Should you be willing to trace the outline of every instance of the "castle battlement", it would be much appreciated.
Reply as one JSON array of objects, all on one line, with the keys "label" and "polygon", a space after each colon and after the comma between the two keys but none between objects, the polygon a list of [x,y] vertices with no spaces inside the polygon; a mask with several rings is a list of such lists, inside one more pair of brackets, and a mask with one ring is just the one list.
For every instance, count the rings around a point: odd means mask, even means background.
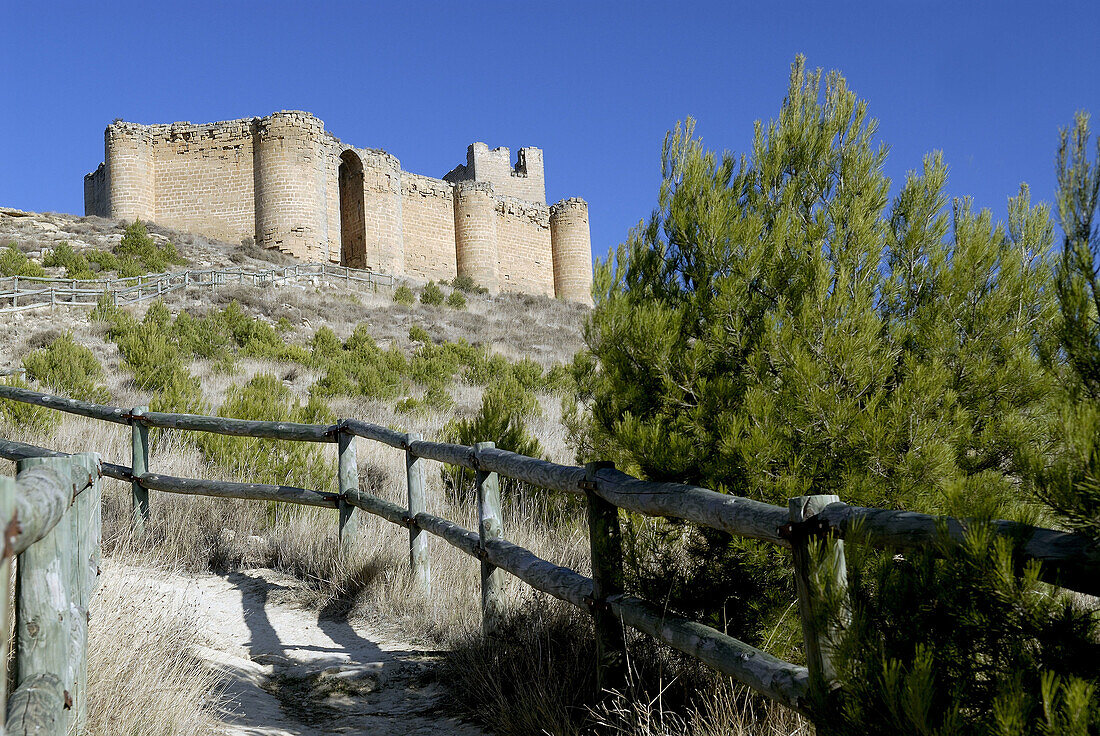
[{"label": "castle battlement", "polygon": [[105,129],[105,161],[84,180],[86,214],[144,220],[233,242],[247,238],[307,261],[325,261],[418,279],[448,279],[465,274],[494,292],[502,290],[550,295],[590,303],[591,255],[586,204],[575,197],[547,207],[542,149],[531,147],[519,148],[514,164],[508,148],[493,148],[479,142],[468,147],[466,161],[440,178],[405,172],[398,158],[382,150],[349,146],[324,129],[324,122],[306,111],[280,111],[267,116],[200,124],[186,122],[146,125],[117,120]]}]

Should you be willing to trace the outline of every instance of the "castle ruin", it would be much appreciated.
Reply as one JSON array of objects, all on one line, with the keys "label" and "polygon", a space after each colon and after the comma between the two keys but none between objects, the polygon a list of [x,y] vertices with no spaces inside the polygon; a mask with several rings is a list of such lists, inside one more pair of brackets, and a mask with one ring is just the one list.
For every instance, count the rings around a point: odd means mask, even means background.
[{"label": "castle ruin", "polygon": [[397,158],[381,150],[348,146],[326,131],[322,121],[305,111],[282,111],[268,116],[204,124],[179,123],[148,125],[117,121],[105,130],[105,161],[84,180],[85,214],[146,221],[235,243],[251,237],[258,243],[307,261],[333,263],[421,280],[448,280],[463,274],[493,292],[514,291],[551,296],[590,304],[592,272],[587,203],[577,197],[546,205],[542,150],[521,147],[513,167],[508,149],[476,143],[468,147],[467,160],[440,179],[403,171]]}]

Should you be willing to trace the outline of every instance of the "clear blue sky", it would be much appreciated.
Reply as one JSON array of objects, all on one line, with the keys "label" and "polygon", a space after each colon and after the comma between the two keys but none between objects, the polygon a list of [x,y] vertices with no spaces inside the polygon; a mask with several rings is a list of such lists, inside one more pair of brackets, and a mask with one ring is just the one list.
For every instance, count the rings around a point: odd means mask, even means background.
[{"label": "clear blue sky", "polygon": [[1056,135],[1078,109],[1090,109],[1100,129],[1100,2],[1084,2],[903,2],[599,3],[348,2],[31,3],[15,0],[5,4],[0,70],[4,111],[0,118],[0,206],[83,214],[82,177],[103,159],[102,129],[115,117],[140,122],[200,122],[263,115],[282,109],[309,109],[338,137],[357,146],[383,148],[400,158],[406,170],[440,176],[464,159],[466,146],[475,140],[513,149],[531,144],[545,149],[548,200],[580,195],[589,201],[594,255],[603,255],[655,206],[661,141],[666,130],[688,114],[698,119],[697,133],[714,149],[746,150],[754,121],[777,114],[793,57],[804,52],[809,66],[840,69],[880,122],[880,138],[892,147],[887,170],[896,185],[928,150],[942,149],[952,170],[950,190],[1004,215],[1006,198],[1027,180],[1036,198],[1051,199]]}]

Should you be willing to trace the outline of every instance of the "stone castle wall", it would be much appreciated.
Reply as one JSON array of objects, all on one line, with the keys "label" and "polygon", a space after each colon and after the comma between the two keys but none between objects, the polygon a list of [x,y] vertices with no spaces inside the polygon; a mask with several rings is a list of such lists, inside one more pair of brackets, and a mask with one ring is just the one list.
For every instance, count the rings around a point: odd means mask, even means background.
[{"label": "stone castle wall", "polygon": [[323,122],[306,112],[285,111],[265,117],[198,125],[179,123],[154,125],[114,122],[105,132],[105,163],[84,179],[87,214],[144,220],[233,242],[254,237],[257,243],[309,261],[326,261],[418,279],[450,279],[462,273],[490,289],[550,295],[590,303],[591,263],[586,204],[576,198],[546,206],[542,150],[521,148],[513,167],[508,150],[475,143],[467,150],[467,161],[440,179],[404,172],[398,159],[381,150],[349,147],[324,130]]}]

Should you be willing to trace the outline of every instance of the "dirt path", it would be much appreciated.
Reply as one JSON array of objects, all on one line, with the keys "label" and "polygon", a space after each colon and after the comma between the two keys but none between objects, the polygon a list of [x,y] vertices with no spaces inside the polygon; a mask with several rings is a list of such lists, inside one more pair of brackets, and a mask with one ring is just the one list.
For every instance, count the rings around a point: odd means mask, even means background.
[{"label": "dirt path", "polygon": [[143,578],[143,583],[158,589],[175,605],[190,608],[209,645],[201,649],[204,657],[229,676],[224,714],[227,736],[311,736],[325,734],[369,734],[376,736],[451,734],[458,736],[484,736],[482,731],[443,712],[440,703],[440,686],[430,674],[434,654],[352,624],[340,616],[305,610],[292,604],[293,590],[302,583],[266,568],[216,576],[210,575],[194,577],[166,574]]}]

